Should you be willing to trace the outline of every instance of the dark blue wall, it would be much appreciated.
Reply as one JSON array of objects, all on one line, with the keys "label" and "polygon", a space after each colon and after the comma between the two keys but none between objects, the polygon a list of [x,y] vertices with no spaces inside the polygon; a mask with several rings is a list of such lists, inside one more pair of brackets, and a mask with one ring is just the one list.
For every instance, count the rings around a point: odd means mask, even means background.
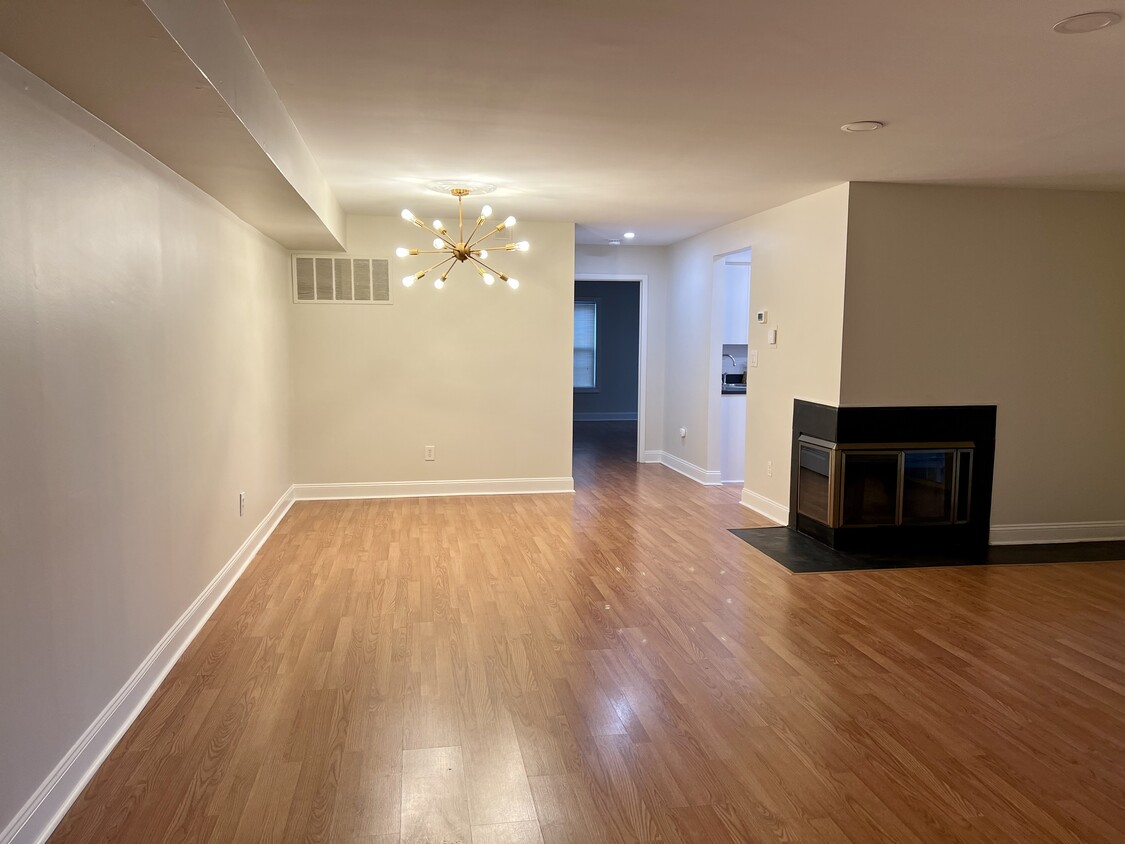
[{"label": "dark blue wall", "polygon": [[573,395],[575,419],[582,419],[584,414],[611,414],[623,418],[635,419],[637,411],[640,282],[610,282],[576,281],[575,286],[575,299],[597,299],[597,393],[577,392]]}]

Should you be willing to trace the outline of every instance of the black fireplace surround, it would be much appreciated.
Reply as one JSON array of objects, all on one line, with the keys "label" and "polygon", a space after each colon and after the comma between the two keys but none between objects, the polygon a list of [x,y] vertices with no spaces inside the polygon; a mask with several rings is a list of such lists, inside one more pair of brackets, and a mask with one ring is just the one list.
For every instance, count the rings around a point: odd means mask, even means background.
[{"label": "black fireplace surround", "polygon": [[836,407],[794,400],[789,527],[843,551],[949,549],[968,551],[985,549],[988,543],[995,445],[996,407],[991,405],[907,407]]}]

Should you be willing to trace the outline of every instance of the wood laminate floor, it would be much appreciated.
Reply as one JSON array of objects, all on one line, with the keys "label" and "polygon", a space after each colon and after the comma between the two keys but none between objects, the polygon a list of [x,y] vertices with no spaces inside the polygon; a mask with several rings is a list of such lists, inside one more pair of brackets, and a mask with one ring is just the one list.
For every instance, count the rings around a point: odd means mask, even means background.
[{"label": "wood laminate floor", "polygon": [[792,575],[725,530],[765,523],[738,504],[736,489],[702,487],[662,466],[634,464],[628,429],[612,425],[607,439],[578,426],[575,494],[297,503],[58,827],[53,842],[273,841],[406,842],[857,842],[1120,842],[1125,839],[1125,563],[1045,565]]}]

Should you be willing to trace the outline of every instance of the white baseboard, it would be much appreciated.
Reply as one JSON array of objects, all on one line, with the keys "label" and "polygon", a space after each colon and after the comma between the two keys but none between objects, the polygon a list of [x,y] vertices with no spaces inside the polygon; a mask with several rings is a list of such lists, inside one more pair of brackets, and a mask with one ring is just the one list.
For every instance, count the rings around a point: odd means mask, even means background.
[{"label": "white baseboard", "polygon": [[38,844],[46,840],[91,778],[138,715],[165,677],[229,591],[293,503],[292,487],[284,493],[271,510],[214,578],[156,645],[127,681],[0,834],[0,844]]},{"label": "white baseboard", "polygon": [[783,526],[788,524],[789,516],[789,507],[750,490],[743,488],[740,503],[749,509]]},{"label": "white baseboard", "polygon": [[555,477],[551,478],[520,478],[477,480],[409,481],[358,483],[295,484],[293,488],[295,500],[372,499],[385,498],[517,494],[565,493],[574,492],[573,477]]},{"label": "white baseboard", "polygon": [[1125,540],[1125,521],[1099,521],[1093,522],[1054,523],[1001,525],[995,525],[990,528],[989,544],[994,545],[1025,544],[1048,544],[1093,541],[1106,541]]},{"label": "white baseboard", "polygon": [[641,463],[654,463],[658,464],[662,462],[663,452],[659,450],[647,450],[642,453]]},{"label": "white baseboard", "polygon": [[721,485],[720,471],[709,471],[669,453],[661,451],[662,452],[645,452],[646,457],[651,454],[660,454],[659,460],[650,462],[658,462],[671,469],[703,485],[714,486]]},{"label": "white baseboard", "polygon": [[607,412],[576,412],[573,416],[574,421],[636,421],[638,417],[636,412],[618,412],[611,411]]}]

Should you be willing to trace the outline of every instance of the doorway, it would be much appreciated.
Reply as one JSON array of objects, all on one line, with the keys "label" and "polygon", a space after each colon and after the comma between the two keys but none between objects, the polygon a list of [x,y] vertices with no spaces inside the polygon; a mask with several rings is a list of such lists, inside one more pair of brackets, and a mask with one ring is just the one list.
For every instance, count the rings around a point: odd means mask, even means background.
[{"label": "doorway", "polygon": [[713,278],[712,369],[716,377],[711,387],[713,397],[711,407],[712,432],[717,433],[719,478],[723,484],[740,484],[744,483],[747,427],[747,409],[748,371],[754,364],[748,350],[751,250],[744,249],[715,257]]},{"label": "doorway", "polygon": [[647,276],[640,275],[599,275],[578,274],[575,279],[574,386],[574,439],[575,469],[579,469],[579,462],[615,460],[629,462],[642,462],[645,438]]}]

